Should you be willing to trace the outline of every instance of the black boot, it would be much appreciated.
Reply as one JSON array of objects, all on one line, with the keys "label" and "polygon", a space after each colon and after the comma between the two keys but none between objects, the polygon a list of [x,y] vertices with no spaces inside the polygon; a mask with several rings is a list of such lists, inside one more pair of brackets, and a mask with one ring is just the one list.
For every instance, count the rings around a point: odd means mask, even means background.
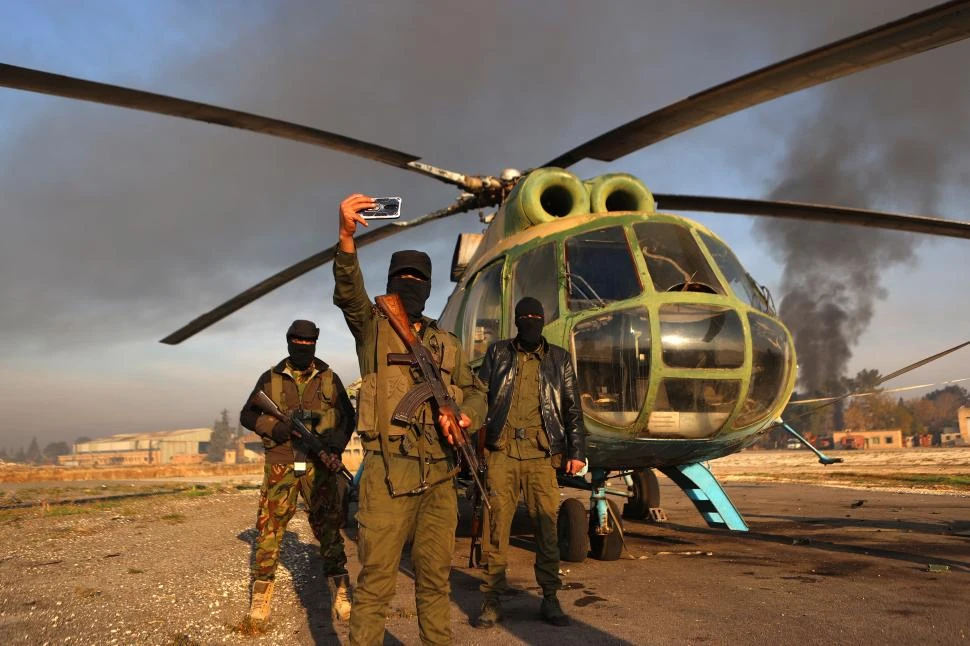
[{"label": "black boot", "polygon": [[563,611],[555,594],[544,596],[540,609],[540,613],[543,620],[552,625],[562,627],[570,625],[570,619]]}]

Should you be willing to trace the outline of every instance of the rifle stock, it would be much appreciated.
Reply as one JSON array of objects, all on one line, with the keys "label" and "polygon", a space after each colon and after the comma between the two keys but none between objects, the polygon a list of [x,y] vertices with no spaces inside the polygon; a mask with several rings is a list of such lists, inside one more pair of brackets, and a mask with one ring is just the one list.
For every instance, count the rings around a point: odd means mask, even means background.
[{"label": "rifle stock", "polygon": [[[266,393],[260,390],[251,398],[250,403],[266,414],[289,426],[292,436],[302,440],[322,466],[329,469],[328,463],[332,454],[324,448],[319,438],[310,431],[299,419],[287,417],[270,398]],[[342,462],[338,473],[349,483],[353,483],[353,476]]]},{"label": "rifle stock", "polygon": [[[399,296],[394,293],[375,297],[375,302],[405,346],[410,357],[409,363],[417,367],[425,382],[414,387],[428,392],[419,403],[430,399],[434,401],[439,414],[449,418],[451,428],[458,430],[450,435],[451,443],[468,466],[471,475],[481,494],[484,504],[490,509],[486,490],[479,476],[479,463],[475,455],[469,448],[469,443],[466,431],[460,424],[460,409],[447,391],[441,378],[440,372],[430,352],[423,344],[411,325]],[[387,357],[395,362],[402,362],[403,356],[396,354]],[[415,399],[405,396],[409,401]]]},{"label": "rifle stock", "polygon": [[401,300],[398,294],[388,294],[375,297],[375,302],[387,318],[391,326],[409,349],[417,343],[420,343],[411,325]]}]

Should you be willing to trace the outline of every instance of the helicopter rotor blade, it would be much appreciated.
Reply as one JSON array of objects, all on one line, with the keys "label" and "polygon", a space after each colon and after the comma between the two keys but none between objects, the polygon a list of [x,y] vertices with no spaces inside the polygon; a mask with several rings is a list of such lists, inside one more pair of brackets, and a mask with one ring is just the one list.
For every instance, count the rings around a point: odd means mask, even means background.
[{"label": "helicopter rotor blade", "polygon": [[188,100],[26,68],[0,63],[0,87],[22,90],[220,125],[254,132],[332,149],[418,173],[473,192],[484,183],[498,185],[494,178],[480,178],[438,168],[422,162],[416,156],[342,135],[294,123]]},{"label": "helicopter rotor blade", "polygon": [[[970,345],[970,341],[967,341],[922,359],[882,377],[873,385],[877,388],[883,384],[893,379],[937,360]],[[852,392],[827,399],[823,399],[823,403],[813,407],[805,412],[787,420],[789,422],[811,416],[824,409],[851,397],[860,395],[860,392]],[[765,428],[764,433],[783,425],[783,422],[779,421]]]},{"label": "helicopter rotor blade", "polygon": [[[261,297],[302,275],[333,260],[337,250],[336,244],[303,260],[287,268],[260,282],[193,320],[159,341],[171,345],[178,344]],[[355,242],[357,249],[399,233],[448,216],[469,211],[482,205],[476,196],[463,196],[450,206],[406,222],[392,222],[380,227],[367,231],[355,237]]]},{"label": "helicopter rotor blade", "polygon": [[803,405],[827,402],[842,398],[851,399],[867,397],[880,394],[896,393],[942,386],[948,386],[966,381],[970,381],[970,377],[967,377],[934,383],[922,384],[887,389],[875,390],[854,393],[847,396],[840,396],[822,397],[807,399],[793,400],[789,401],[788,405]]},{"label": "helicopter rotor blade", "polygon": [[755,215],[854,225],[966,239],[970,239],[970,222],[915,215],[797,202],[702,196],[654,194],[657,204],[666,210],[704,212],[745,215]]},{"label": "helicopter rotor blade", "polygon": [[544,166],[568,167],[586,158],[611,161],[689,129],[779,97],[826,82],[967,38],[970,34],[970,0],[954,0],[782,61],[713,87],[631,121],[580,145],[548,162]]}]

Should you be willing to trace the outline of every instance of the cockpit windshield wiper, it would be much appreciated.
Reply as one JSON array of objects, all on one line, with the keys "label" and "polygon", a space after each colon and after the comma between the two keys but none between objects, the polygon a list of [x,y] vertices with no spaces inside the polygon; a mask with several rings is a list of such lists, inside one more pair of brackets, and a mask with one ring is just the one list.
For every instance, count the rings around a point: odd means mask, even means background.
[{"label": "cockpit windshield wiper", "polygon": [[573,272],[565,272],[565,276],[570,280],[570,293],[574,287],[581,297],[587,300],[592,300],[596,301],[598,307],[605,307],[606,301],[598,295],[598,294],[588,281],[578,274]]}]

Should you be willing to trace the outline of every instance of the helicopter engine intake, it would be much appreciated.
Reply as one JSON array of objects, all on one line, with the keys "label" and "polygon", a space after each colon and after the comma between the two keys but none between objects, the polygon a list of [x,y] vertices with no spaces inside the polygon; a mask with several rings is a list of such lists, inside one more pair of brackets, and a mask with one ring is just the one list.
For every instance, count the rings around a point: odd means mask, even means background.
[{"label": "helicopter engine intake", "polygon": [[531,172],[525,178],[518,182],[507,198],[505,206],[505,234],[510,235],[534,225],[550,222],[558,218],[590,213],[589,197],[586,187],[575,175],[559,168],[542,168]]},{"label": "helicopter engine intake", "polygon": [[622,211],[655,212],[655,201],[652,194],[642,181],[632,175],[624,173],[612,173],[600,176],[587,181],[586,185],[589,191],[590,213],[598,213]]}]

